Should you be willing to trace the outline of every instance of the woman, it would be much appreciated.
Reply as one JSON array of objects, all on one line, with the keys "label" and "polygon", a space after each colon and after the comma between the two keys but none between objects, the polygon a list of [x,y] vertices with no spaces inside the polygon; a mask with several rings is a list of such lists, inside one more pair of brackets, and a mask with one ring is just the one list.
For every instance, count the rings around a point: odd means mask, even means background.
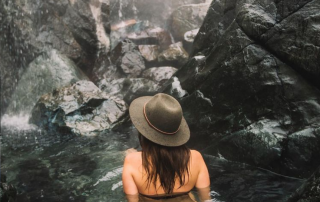
[{"label": "woman", "polygon": [[138,152],[132,153],[126,156],[124,163],[122,178],[123,186],[124,191],[129,201],[178,201],[189,202],[193,201],[188,194],[193,187],[208,191],[204,194],[199,195],[202,201],[210,199],[209,192],[210,181],[209,177],[208,170],[201,155],[198,151],[188,149],[184,144],[190,139],[190,132],[187,123],[183,117],[181,107],[177,100],[170,96],[165,94],[160,93],[154,96],[140,97],[132,102],[129,110],[131,119],[134,125],[139,132],[139,138],[142,149],[142,152]]}]

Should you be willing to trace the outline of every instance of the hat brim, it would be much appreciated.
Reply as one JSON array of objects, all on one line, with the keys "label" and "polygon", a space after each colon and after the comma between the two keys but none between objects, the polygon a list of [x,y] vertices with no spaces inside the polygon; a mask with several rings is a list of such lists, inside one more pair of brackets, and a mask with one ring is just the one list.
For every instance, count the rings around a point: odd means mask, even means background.
[{"label": "hat brim", "polygon": [[138,131],[145,137],[151,141],[160,145],[167,146],[179,146],[184,144],[189,140],[190,136],[190,131],[186,121],[183,116],[181,123],[180,128],[177,133],[173,134],[174,135],[169,135],[161,133],[152,128],[147,122],[144,116],[143,109],[145,103],[149,101],[152,97],[153,96],[146,96],[135,99],[131,104],[129,110],[129,112],[131,120]]}]

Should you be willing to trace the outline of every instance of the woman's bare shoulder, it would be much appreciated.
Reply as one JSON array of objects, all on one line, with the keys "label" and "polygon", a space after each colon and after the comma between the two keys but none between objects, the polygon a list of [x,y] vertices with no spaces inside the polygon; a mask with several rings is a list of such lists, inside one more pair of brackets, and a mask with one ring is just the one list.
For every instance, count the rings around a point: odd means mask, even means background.
[{"label": "woman's bare shoulder", "polygon": [[131,152],[133,153],[128,153],[125,158],[125,163],[134,164],[138,162],[136,161],[141,161],[141,152]]},{"label": "woman's bare shoulder", "polygon": [[200,152],[196,150],[189,150],[191,151],[191,155],[195,157],[201,157],[202,159],[202,156]]},{"label": "woman's bare shoulder", "polygon": [[191,152],[191,158],[192,162],[197,164],[203,162],[203,158],[201,153],[199,151],[195,150],[190,150]]}]

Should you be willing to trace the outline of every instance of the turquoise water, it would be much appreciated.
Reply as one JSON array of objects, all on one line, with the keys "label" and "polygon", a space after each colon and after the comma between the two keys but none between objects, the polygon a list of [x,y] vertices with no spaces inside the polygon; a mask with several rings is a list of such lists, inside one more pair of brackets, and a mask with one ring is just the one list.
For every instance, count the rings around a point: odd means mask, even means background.
[{"label": "turquoise water", "polygon": [[[75,137],[59,142],[44,146],[39,141],[35,144],[30,144],[23,147],[23,141],[19,143],[19,147],[14,147],[14,143],[9,141],[10,137],[5,137],[2,142],[1,165],[1,172],[7,176],[7,182],[15,186],[18,191],[18,202],[30,201],[34,202],[41,201],[49,202],[62,201],[92,202],[109,201],[126,201],[122,189],[121,176],[123,160],[128,149],[133,148],[139,149],[138,139],[131,126],[127,126],[118,131],[110,132],[101,134],[95,137]],[[278,175],[271,172],[239,163],[230,162],[225,159],[203,154],[208,166],[211,178],[211,191],[212,201],[283,201],[300,186],[303,180],[296,179]]]}]

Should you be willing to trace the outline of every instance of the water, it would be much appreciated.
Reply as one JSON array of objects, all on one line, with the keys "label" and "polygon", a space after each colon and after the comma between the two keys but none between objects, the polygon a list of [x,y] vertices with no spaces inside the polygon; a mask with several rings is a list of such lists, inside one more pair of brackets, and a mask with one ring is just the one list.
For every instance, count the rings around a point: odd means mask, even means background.
[{"label": "water", "polygon": [[125,197],[122,191],[121,177],[123,160],[127,149],[137,146],[136,136],[130,136],[130,131],[123,131],[121,132],[115,132],[103,133],[96,137],[76,137],[64,142],[56,143],[49,146],[43,146],[39,143],[33,145],[14,148],[9,145],[6,139],[3,139],[1,158],[2,162],[1,167],[2,174],[6,174],[8,182],[16,187],[18,191],[18,201],[93,201],[111,201],[112,198],[116,201],[125,201]]},{"label": "water", "polygon": [[[132,148],[139,149],[137,137],[132,126],[128,125],[119,130],[111,132],[103,133],[95,137],[73,137],[66,141],[56,143],[46,146],[41,145],[41,136],[38,135],[39,142],[26,146],[22,146],[13,148],[8,142],[8,137],[2,139],[1,168],[2,174],[6,174],[8,182],[16,187],[18,191],[18,201],[80,201],[92,202],[101,201],[126,201],[122,188],[121,176],[123,160],[127,152],[134,151]],[[211,191],[212,201],[244,202],[251,201],[283,201],[287,198],[302,184],[304,180],[279,175],[262,169],[239,163],[226,161],[223,157],[216,157],[209,155],[203,155],[210,173],[211,183]],[[196,195],[195,189],[192,194]]]}]

